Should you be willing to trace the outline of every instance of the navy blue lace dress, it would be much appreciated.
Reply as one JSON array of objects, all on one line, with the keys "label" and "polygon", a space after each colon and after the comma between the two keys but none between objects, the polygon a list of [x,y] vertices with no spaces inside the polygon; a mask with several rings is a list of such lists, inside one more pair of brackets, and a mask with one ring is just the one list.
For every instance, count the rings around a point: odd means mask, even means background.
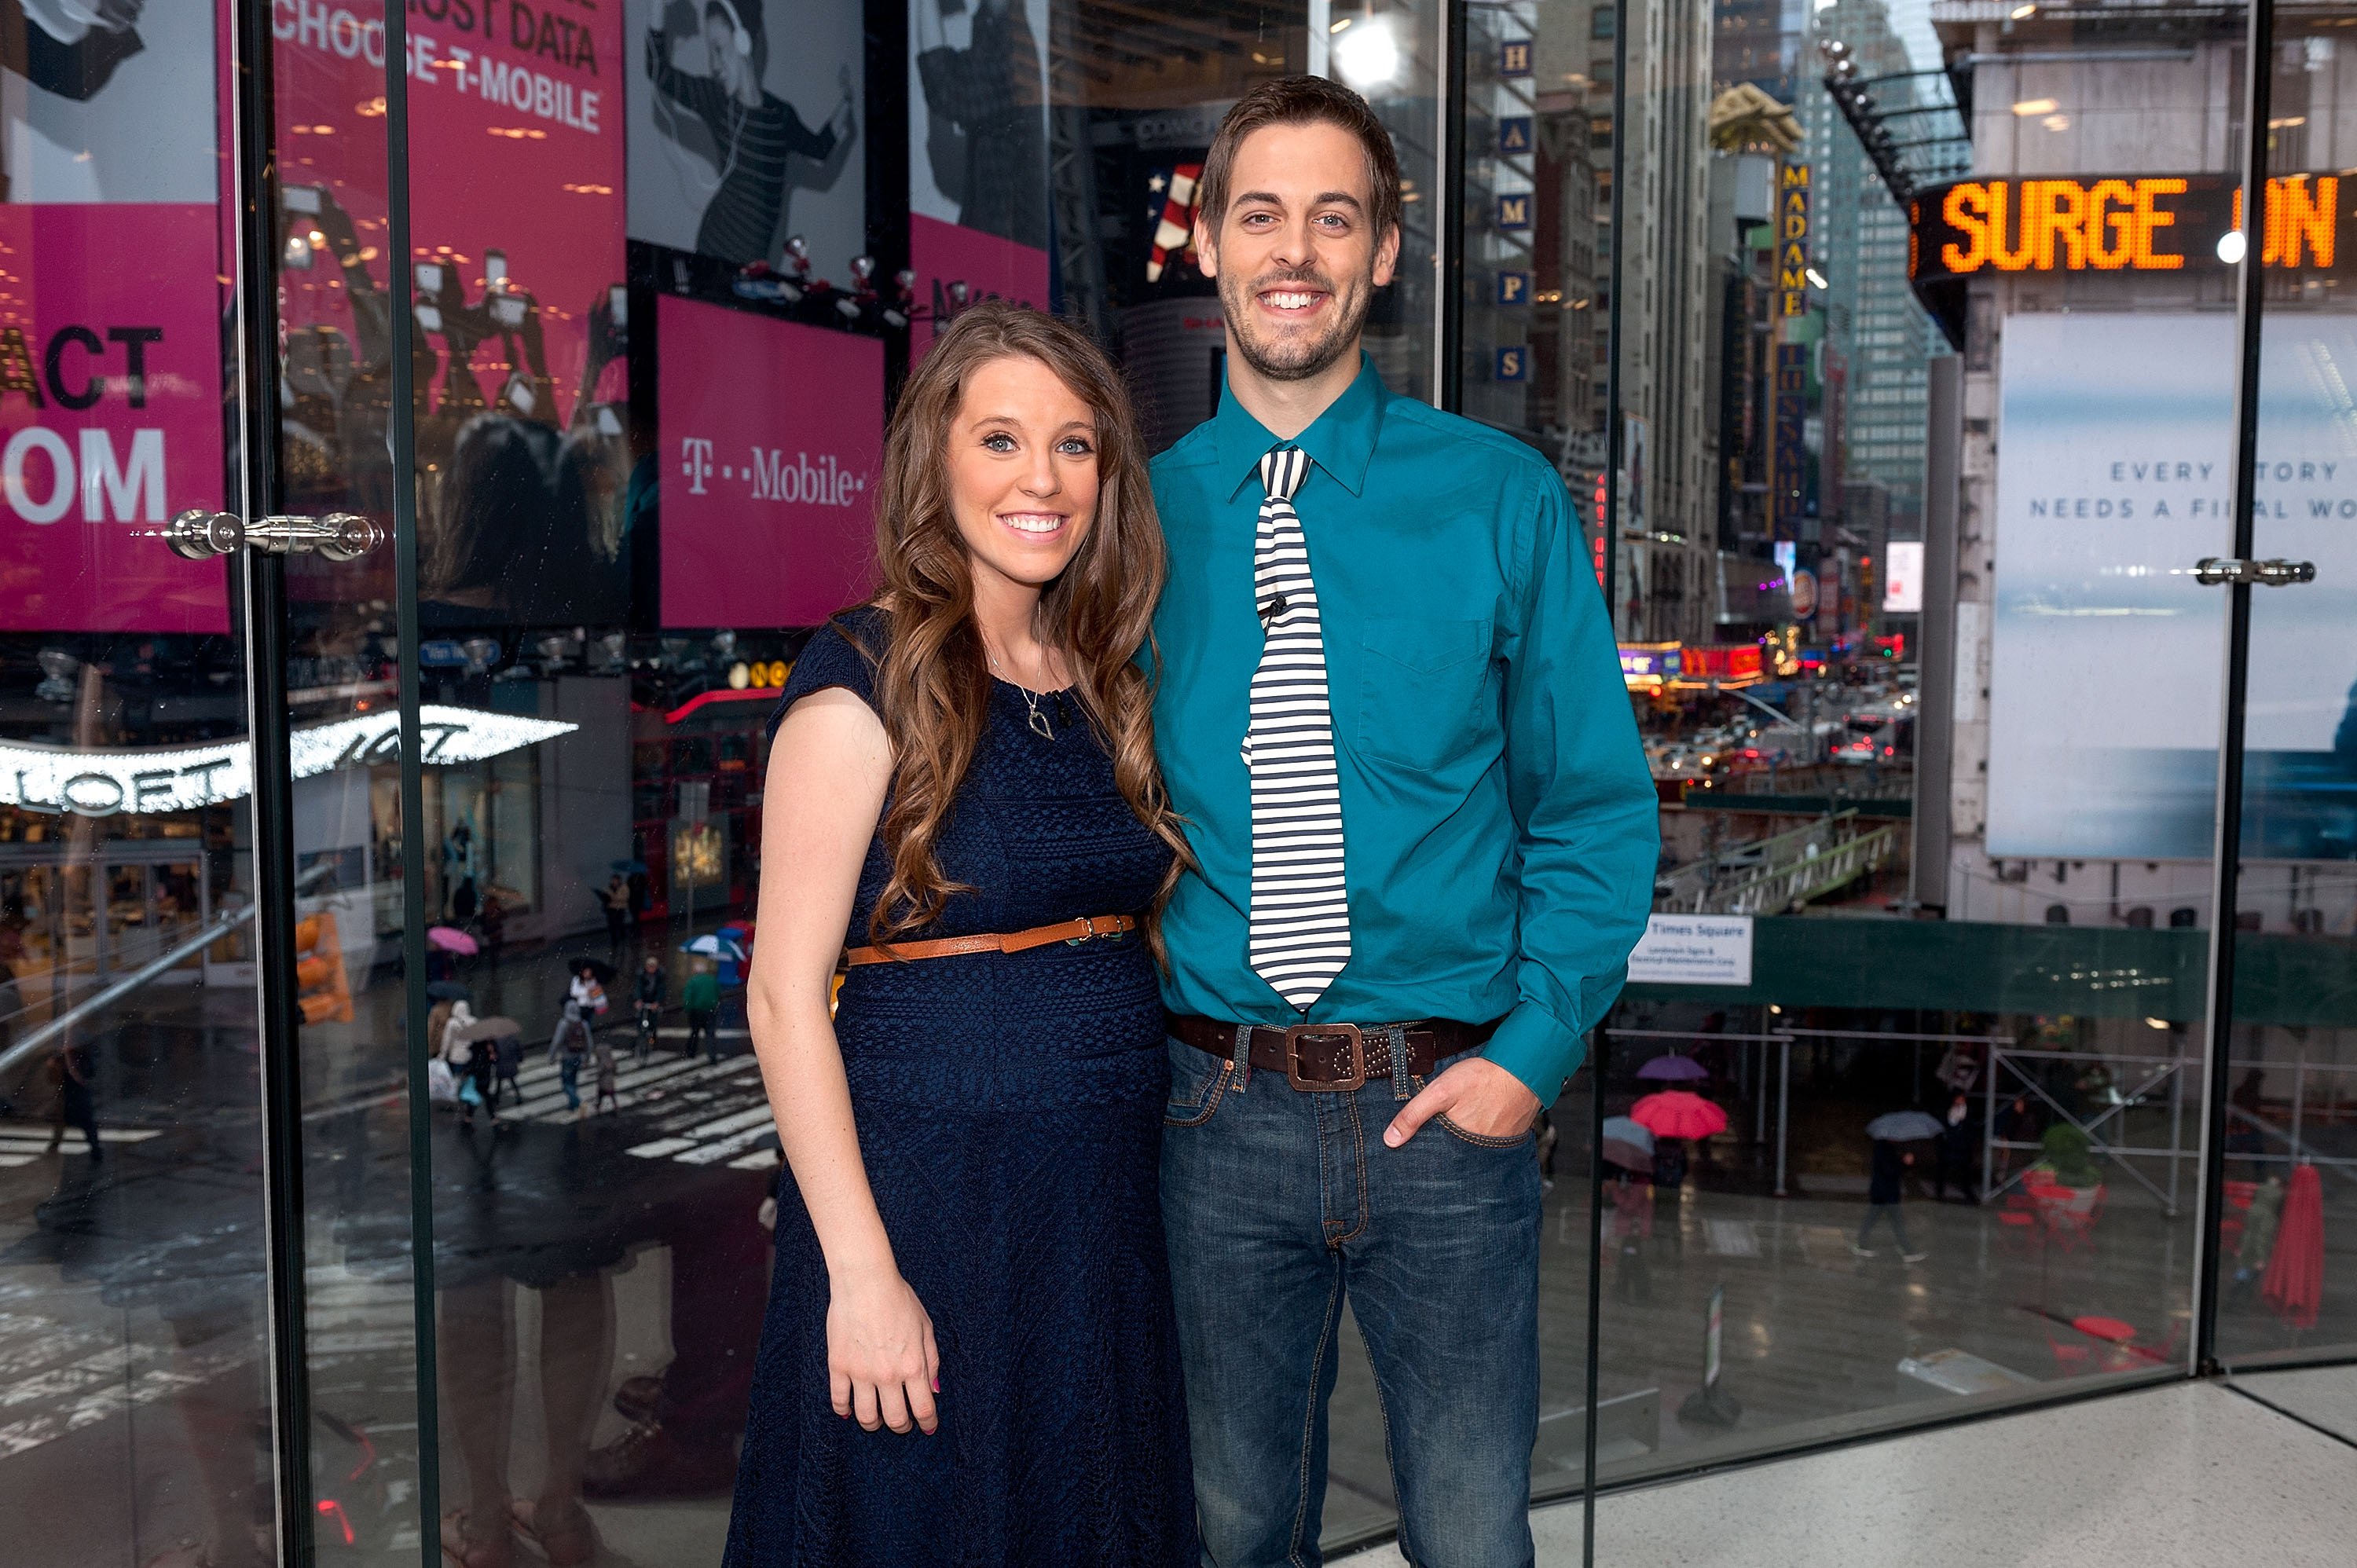
[{"label": "navy blue lace dress", "polygon": [[[1132,938],[858,968],[848,973],[836,1020],[866,1171],[900,1269],[932,1318],[942,1356],[938,1434],[869,1433],[832,1412],[826,1361],[827,1273],[791,1176],[780,1184],[776,1260],[726,1556],[728,1568],[1087,1568],[1197,1562],[1187,1432],[1158,1199],[1158,1144],[1168,1076],[1156,971],[1144,941]],[[996,682],[984,740],[937,847],[943,873],[974,890],[953,899],[931,936],[1013,931],[1086,915],[1144,912],[1168,864],[1168,851],[1140,824],[1115,790],[1108,757],[1069,698],[1040,699],[1055,737],[1034,735],[1022,693]],[[816,634],[795,666],[780,708],[832,685],[872,699],[871,667],[833,627]],[[854,906],[850,945],[862,945],[888,867],[872,843]],[[856,610],[843,618],[863,642],[882,650],[882,617]]]}]

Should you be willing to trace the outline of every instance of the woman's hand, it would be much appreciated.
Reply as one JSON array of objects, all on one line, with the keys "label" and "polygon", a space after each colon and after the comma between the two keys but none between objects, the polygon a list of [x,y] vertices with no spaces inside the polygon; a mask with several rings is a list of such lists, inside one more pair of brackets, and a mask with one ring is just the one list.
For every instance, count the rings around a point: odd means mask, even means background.
[{"label": "woman's hand", "polygon": [[837,1415],[856,1418],[869,1432],[884,1427],[904,1434],[916,1427],[931,1435],[939,1425],[935,1404],[940,1358],[931,1320],[909,1284],[894,1270],[834,1280],[826,1324],[831,1400]]}]

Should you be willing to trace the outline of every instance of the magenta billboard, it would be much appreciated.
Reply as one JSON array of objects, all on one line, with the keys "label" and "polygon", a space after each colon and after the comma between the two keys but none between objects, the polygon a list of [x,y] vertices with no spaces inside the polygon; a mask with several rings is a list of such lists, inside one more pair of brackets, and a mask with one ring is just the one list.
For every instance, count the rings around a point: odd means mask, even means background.
[{"label": "magenta billboard", "polygon": [[882,454],[883,349],[878,340],[663,295],[657,309],[661,427],[662,624],[669,628],[813,626],[873,590],[872,496]]}]

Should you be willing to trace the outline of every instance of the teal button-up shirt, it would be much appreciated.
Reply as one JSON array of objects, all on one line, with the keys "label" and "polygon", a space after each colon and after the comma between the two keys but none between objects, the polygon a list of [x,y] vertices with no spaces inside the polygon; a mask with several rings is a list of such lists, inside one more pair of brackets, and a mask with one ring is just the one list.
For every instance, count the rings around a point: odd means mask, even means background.
[{"label": "teal button-up shirt", "polygon": [[[1608,616],[1561,478],[1537,453],[1511,437],[1387,392],[1369,360],[1350,389],[1295,441],[1314,463],[1297,497],[1321,610],[1344,833],[1352,944],[1351,961],[1309,1014],[1309,1021],[1375,1022],[1431,1017],[1503,1022],[1484,1052],[1550,1104],[1583,1056],[1582,1039],[1624,983],[1627,956],[1646,924],[1658,853],[1657,800],[1625,691]],[[1177,1012],[1273,1025],[1301,1021],[1247,961],[1252,832],[1248,771],[1242,758],[1251,680],[1264,645],[1253,591],[1260,457],[1278,441],[1224,391],[1218,413],[1154,461],[1152,477],[1172,566],[1157,618],[1157,750],[1200,868],[1182,878],[1163,921],[1171,963],[1164,999]]]}]

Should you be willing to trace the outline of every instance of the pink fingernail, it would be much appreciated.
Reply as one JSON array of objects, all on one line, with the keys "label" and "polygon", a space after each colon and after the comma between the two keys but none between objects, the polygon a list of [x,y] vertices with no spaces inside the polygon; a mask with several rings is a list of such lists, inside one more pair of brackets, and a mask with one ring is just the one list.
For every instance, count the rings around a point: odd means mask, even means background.
[{"label": "pink fingernail", "polygon": [[931,1380],[931,1391],[937,1393],[941,1391],[942,1385],[938,1374]]}]

